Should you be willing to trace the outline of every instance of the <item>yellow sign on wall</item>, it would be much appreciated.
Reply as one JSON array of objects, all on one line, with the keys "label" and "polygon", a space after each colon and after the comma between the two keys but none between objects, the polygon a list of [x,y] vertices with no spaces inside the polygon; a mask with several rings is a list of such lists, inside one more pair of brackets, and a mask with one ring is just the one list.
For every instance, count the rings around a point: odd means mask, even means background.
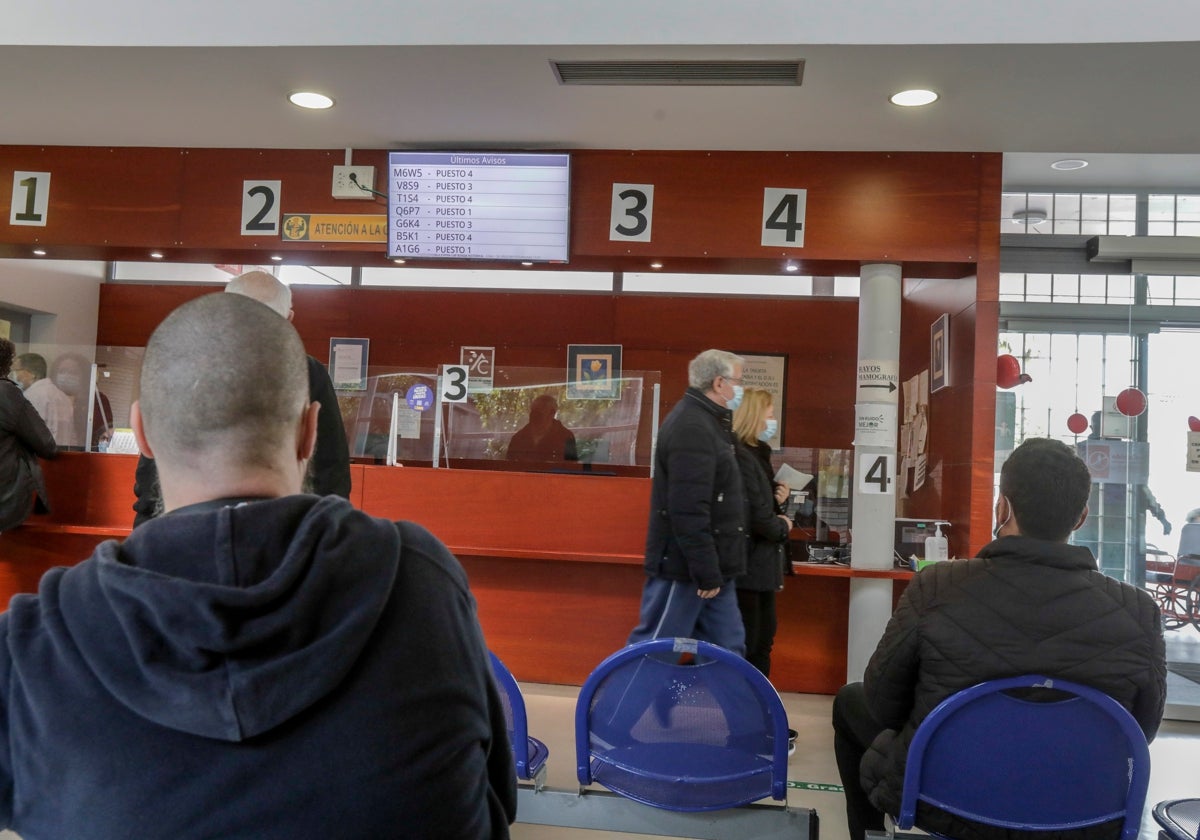
[{"label": "yellow sign on wall", "polygon": [[386,243],[387,229],[387,215],[284,214],[281,227],[283,241]]}]

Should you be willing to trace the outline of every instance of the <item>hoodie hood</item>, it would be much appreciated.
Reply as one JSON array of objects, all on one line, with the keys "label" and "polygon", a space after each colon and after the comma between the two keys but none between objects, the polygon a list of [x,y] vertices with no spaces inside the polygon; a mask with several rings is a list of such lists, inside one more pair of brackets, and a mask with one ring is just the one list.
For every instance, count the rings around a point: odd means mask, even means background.
[{"label": "hoodie hood", "polygon": [[179,510],[139,526],[124,543],[101,543],[91,560],[42,581],[41,608],[61,613],[59,644],[73,646],[106,690],[131,711],[167,728],[228,741],[240,741],[276,728],[323,698],[341,683],[369,640],[392,593],[400,555],[400,534],[394,523],[365,515],[339,497],[293,496],[194,512]]}]

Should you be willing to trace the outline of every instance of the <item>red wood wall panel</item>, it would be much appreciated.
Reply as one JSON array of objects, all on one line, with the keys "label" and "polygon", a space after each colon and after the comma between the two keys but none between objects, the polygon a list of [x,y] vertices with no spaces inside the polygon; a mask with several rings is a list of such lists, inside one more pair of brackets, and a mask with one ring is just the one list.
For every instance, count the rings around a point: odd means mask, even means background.
[{"label": "red wood wall panel", "polygon": [[[980,192],[990,167],[999,170],[998,154],[957,153],[620,151],[578,150],[572,152],[571,247],[573,267],[611,269],[624,265],[644,265],[646,257],[666,257],[697,270],[776,271],[781,257],[795,258],[816,274],[851,270],[861,261],[889,260],[920,264],[929,276],[963,276],[978,259],[984,196]],[[282,213],[378,214],[385,212],[385,200],[338,200],[331,197],[332,167],[344,161],[344,150],[119,148],[0,146],[0,181],[17,169],[51,172],[49,224],[45,227],[0,226],[0,255],[28,255],[31,243],[54,246],[56,256],[114,259],[143,258],[148,249],[160,249],[181,260],[245,263],[262,261],[264,252],[279,252],[310,264],[387,265],[383,244],[284,242],[277,236],[243,236],[240,228],[245,181],[280,181],[279,208]],[[612,183],[642,183],[655,185],[654,242],[639,244],[609,239]],[[763,188],[804,189],[807,195],[803,247],[762,246]],[[381,186],[387,179],[384,150],[357,150],[353,163],[375,166]],[[10,193],[0,194],[0,212],[8,208]]]},{"label": "red wood wall panel", "polygon": [[[971,262],[976,257],[979,197],[976,191],[984,155],[928,153],[587,151],[573,153],[573,251],[581,254],[712,257],[757,256],[788,256],[812,259]],[[764,187],[807,189],[807,218],[803,248],[764,248],[760,242]],[[608,226],[613,183],[654,184],[654,243],[630,243],[609,241]]]}]

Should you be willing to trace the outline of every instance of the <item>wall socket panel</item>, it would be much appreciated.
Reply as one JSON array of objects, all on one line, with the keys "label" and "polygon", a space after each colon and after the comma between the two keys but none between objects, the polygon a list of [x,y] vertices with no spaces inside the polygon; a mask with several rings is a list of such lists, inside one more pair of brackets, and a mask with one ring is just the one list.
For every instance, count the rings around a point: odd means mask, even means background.
[{"label": "wall socket panel", "polygon": [[[335,165],[333,169],[332,190],[332,197],[336,199],[373,199],[374,195],[366,190],[374,189],[374,180],[375,166],[339,166]],[[349,178],[352,172],[355,176],[357,184]]]}]

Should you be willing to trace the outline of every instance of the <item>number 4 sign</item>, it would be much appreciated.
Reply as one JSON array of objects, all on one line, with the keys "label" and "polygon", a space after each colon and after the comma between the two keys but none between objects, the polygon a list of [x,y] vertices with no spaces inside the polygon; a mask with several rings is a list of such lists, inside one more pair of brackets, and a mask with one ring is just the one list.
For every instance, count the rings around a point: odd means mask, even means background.
[{"label": "number 4 sign", "polygon": [[894,495],[895,489],[895,481],[894,454],[879,454],[865,453],[860,455],[858,465],[858,488],[861,494],[881,494]]},{"label": "number 4 sign", "polygon": [[804,229],[806,206],[806,190],[789,188],[764,188],[761,244],[765,246],[804,247]]}]

